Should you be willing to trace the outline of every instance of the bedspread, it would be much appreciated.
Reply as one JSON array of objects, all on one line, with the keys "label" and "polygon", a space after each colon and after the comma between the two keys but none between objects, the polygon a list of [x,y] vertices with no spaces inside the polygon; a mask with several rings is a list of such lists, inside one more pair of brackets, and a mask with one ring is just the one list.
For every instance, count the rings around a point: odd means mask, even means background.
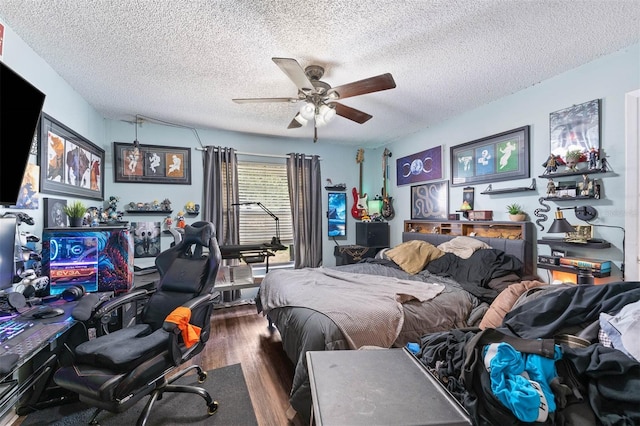
[{"label": "bedspread", "polygon": [[[423,302],[432,299],[443,291],[444,285],[365,274],[353,273],[320,267],[300,270],[277,270],[268,274],[260,296],[264,313],[268,316],[270,310],[282,307],[305,307],[323,313],[333,321],[342,332],[351,349],[357,349],[363,346],[391,347],[396,340],[403,326],[404,318],[403,303],[413,300]],[[336,298],[336,289],[342,297]]]}]

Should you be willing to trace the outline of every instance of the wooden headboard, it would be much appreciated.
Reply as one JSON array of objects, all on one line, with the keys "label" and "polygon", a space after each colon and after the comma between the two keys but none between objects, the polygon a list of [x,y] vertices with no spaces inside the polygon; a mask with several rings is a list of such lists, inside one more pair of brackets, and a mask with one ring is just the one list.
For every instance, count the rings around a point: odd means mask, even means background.
[{"label": "wooden headboard", "polygon": [[[533,249],[535,241],[531,227],[526,228],[522,239],[513,239],[482,237],[470,237],[484,242],[493,248],[501,250],[520,259],[524,263],[523,272],[523,277],[532,277],[536,276],[536,263],[534,259]],[[402,237],[403,242],[411,240],[420,240],[428,242],[434,246],[449,241],[457,236],[431,233],[409,232],[403,232]]]}]

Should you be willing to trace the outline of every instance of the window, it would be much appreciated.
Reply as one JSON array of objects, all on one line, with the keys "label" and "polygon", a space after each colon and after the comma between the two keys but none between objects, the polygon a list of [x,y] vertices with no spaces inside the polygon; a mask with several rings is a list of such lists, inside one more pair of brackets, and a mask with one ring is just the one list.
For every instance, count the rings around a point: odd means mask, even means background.
[{"label": "window", "polygon": [[[281,243],[288,248],[293,241],[292,222],[287,180],[286,164],[238,161],[238,175],[239,203],[248,203],[259,202],[279,219],[280,235]],[[257,244],[269,242],[276,236],[276,221],[259,206],[250,204],[240,206],[239,230],[240,234],[240,244]],[[270,264],[290,261],[289,249],[276,252],[276,257],[269,259]]]}]

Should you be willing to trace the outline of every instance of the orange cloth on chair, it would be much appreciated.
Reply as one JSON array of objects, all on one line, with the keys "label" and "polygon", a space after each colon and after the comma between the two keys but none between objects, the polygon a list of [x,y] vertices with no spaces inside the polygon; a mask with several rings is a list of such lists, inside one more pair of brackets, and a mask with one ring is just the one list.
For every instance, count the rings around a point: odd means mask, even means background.
[{"label": "orange cloth on chair", "polygon": [[165,321],[177,324],[182,333],[183,340],[186,346],[190,347],[199,341],[201,331],[200,327],[190,324],[191,310],[185,307],[178,307],[166,317]]}]

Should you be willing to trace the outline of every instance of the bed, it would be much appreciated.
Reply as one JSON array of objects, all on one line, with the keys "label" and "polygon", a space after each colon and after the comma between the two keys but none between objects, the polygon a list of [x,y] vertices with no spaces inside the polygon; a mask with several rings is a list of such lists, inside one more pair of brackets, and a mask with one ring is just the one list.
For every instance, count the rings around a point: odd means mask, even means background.
[{"label": "bed", "polygon": [[[305,358],[306,351],[361,349],[365,347],[400,347],[417,342],[425,334],[457,328],[477,326],[497,294],[510,283],[529,277],[534,266],[532,250],[533,236],[525,234],[524,239],[476,238],[405,232],[401,244],[382,253],[374,259],[367,259],[355,264],[294,270],[273,270],[265,276],[256,298],[258,312],[267,317],[280,333],[284,351],[296,367],[290,397],[290,405],[306,423],[310,419],[311,398]],[[426,259],[424,266],[409,264],[417,251],[421,260]]]}]

